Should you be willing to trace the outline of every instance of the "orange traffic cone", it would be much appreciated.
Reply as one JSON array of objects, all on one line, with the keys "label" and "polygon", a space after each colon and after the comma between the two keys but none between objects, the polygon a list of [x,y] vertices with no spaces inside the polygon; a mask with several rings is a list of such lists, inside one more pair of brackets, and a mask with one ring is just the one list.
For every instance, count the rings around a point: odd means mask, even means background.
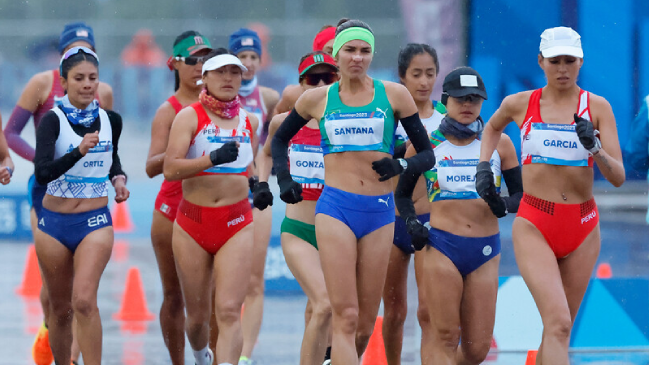
[{"label": "orange traffic cone", "polygon": [[122,300],[122,304],[120,310],[112,316],[114,319],[127,321],[143,321],[152,320],[155,316],[148,311],[139,270],[135,267],[130,268],[127,276],[126,285]]},{"label": "orange traffic cone", "polygon": [[113,205],[111,211],[112,220],[114,232],[119,233],[130,233],[134,231],[134,226],[129,210],[127,202],[126,201],[121,203]]},{"label": "orange traffic cone", "polygon": [[598,265],[596,272],[596,277],[600,279],[608,279],[612,278],[612,270],[610,264],[606,263],[602,263]]},{"label": "orange traffic cone", "polygon": [[35,247],[33,244],[29,246],[23,280],[20,287],[16,288],[16,293],[25,297],[39,297],[42,285],[42,281],[39,269],[37,256],[35,251]]},{"label": "orange traffic cone", "polygon": [[536,359],[538,350],[529,350],[527,354],[525,365],[535,365],[536,363]]},{"label": "orange traffic cone", "polygon": [[387,365],[387,360],[385,352],[384,343],[382,333],[382,329],[383,317],[378,316],[376,320],[375,325],[373,332],[363,356],[362,363],[364,365]]}]

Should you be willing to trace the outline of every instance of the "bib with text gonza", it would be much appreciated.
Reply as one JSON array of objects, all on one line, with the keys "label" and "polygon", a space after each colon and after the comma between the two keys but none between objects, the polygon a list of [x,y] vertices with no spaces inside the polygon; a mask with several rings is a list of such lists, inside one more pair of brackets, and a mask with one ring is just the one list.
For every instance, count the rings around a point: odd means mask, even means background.
[{"label": "bib with text gonza", "polygon": [[302,144],[291,144],[289,148],[290,173],[295,181],[302,184],[324,184],[324,159],[321,146],[308,145]]}]

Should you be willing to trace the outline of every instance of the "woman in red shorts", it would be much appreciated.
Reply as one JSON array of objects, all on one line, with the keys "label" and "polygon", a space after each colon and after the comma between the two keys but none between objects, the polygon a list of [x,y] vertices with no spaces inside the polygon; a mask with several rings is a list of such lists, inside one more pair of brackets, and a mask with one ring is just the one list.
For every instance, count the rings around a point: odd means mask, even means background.
[{"label": "woman in red shorts", "polygon": [[610,104],[602,97],[583,90],[576,83],[583,60],[580,36],[570,28],[558,27],[545,30],[541,36],[540,51],[538,62],[547,79],[547,85],[540,89],[522,92],[505,98],[500,107],[486,125],[482,138],[481,163],[477,166],[476,187],[480,195],[488,202],[496,196],[488,158],[493,152],[506,125],[513,119],[521,129],[524,194],[513,227],[513,242],[519,270],[535,300],[544,324],[542,340],[537,358],[537,364],[569,365],[568,350],[572,326],[589,282],[600,248],[599,214],[593,197],[593,164],[596,163],[605,178],[617,188],[623,184],[625,176],[614,116]]},{"label": "woman in red shorts", "polygon": [[179,205],[172,238],[173,253],[185,303],[187,316],[185,328],[197,365],[211,365],[214,357],[208,347],[209,319],[213,301],[219,332],[215,356],[220,364],[236,364],[241,354],[243,343],[240,318],[241,308],[248,289],[251,269],[250,259],[253,249],[252,211],[248,199],[249,184],[245,172],[253,160],[253,149],[257,136],[255,132],[259,122],[253,114],[248,114],[241,106],[238,95],[243,73],[246,69],[238,58],[222,48],[203,64],[201,81],[204,86],[197,102],[182,110],[174,119],[164,162],[164,175],[167,180],[182,180],[183,198]]},{"label": "woman in red shorts", "polygon": [[[164,180],[156,200],[151,227],[151,238],[159,269],[163,288],[163,300],[160,312],[160,323],[164,340],[170,354],[172,365],[184,365],[184,349],[185,345],[184,330],[185,313],[183,301],[173,256],[171,239],[178,206],[182,197],[182,182]],[[196,84],[201,78],[201,70],[205,56],[212,49],[209,40],[196,31],[186,31],[177,37],[173,46],[173,55],[169,58],[168,67],[175,72],[175,93],[158,108],[152,124],[151,133],[151,143],[146,166],[147,176],[152,177],[162,174],[164,160],[172,122],[180,110],[189,105],[198,101],[202,87]]]}]

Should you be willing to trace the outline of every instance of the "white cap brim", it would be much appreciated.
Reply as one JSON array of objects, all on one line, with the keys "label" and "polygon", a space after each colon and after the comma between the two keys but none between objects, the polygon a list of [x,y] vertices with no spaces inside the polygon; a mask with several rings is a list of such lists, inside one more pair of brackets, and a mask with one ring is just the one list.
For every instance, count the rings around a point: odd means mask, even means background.
[{"label": "white cap brim", "polygon": [[555,46],[547,48],[541,51],[542,56],[545,58],[551,58],[563,55],[576,57],[579,58],[583,58],[583,50],[580,48],[572,46]]},{"label": "white cap brim", "polygon": [[241,62],[239,58],[233,55],[229,54],[222,54],[209,59],[203,64],[202,71],[203,74],[208,71],[215,70],[222,67],[229,65],[235,65],[239,67],[243,72],[247,72],[248,70]]}]

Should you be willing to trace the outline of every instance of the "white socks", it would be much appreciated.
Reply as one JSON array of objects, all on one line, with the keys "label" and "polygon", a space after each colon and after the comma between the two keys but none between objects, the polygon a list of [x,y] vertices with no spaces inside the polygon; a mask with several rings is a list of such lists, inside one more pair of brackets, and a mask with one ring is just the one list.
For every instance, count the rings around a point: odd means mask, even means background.
[{"label": "white socks", "polygon": [[213,360],[213,356],[212,351],[208,348],[210,347],[205,347],[204,349],[197,351],[193,351],[195,359],[195,364],[198,365],[212,365]]}]

